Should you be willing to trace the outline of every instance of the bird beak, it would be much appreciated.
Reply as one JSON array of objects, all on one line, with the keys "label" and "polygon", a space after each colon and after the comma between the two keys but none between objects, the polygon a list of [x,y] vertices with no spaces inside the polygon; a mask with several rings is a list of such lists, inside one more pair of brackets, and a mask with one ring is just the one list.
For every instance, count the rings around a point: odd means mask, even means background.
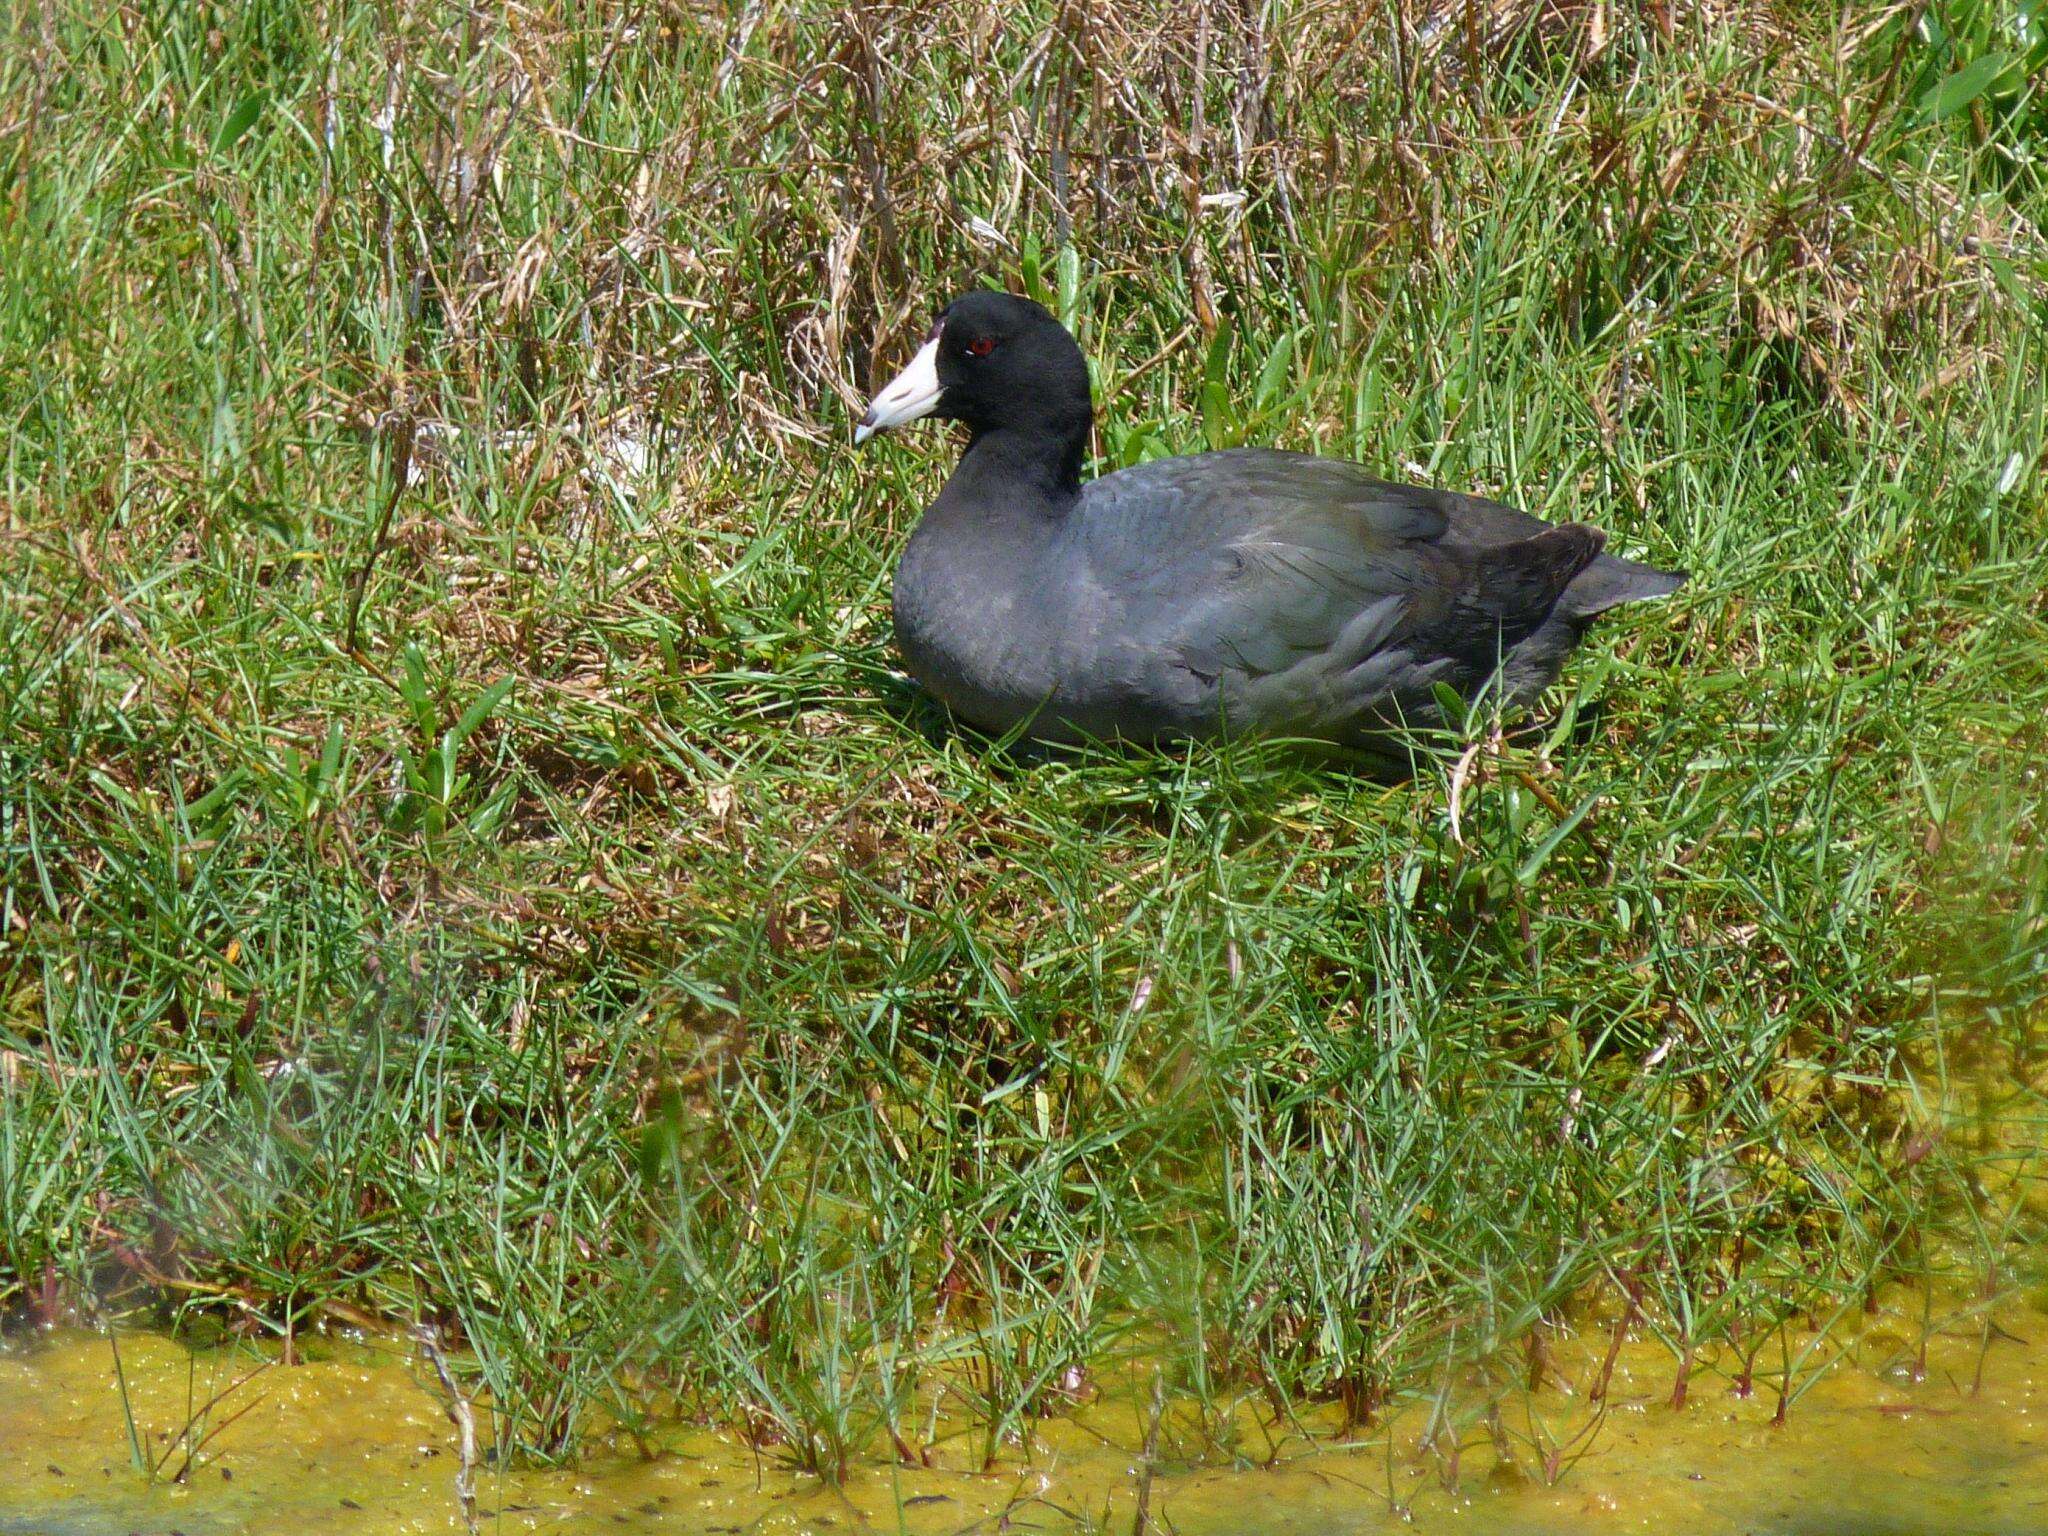
[{"label": "bird beak", "polygon": [[855,431],[855,442],[860,445],[877,432],[912,422],[930,415],[939,404],[943,390],[937,374],[939,333],[936,328],[906,367],[875,396]]}]

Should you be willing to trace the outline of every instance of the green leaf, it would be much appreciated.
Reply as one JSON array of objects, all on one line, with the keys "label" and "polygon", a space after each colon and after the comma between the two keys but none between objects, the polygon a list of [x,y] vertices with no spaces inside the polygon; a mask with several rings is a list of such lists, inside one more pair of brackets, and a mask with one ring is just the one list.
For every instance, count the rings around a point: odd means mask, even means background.
[{"label": "green leaf", "polygon": [[1985,92],[2012,61],[2012,56],[2003,52],[1990,52],[1979,56],[1944,78],[1920,97],[1918,107],[1924,120],[1939,121],[1965,109]]},{"label": "green leaf", "polygon": [[456,743],[463,741],[497,709],[515,685],[515,677],[507,674],[488,686],[459,718],[452,734]]},{"label": "green leaf", "polygon": [[1044,304],[1050,297],[1045,288],[1042,254],[1035,231],[1027,229],[1021,242],[1019,258],[1020,285],[1025,295]]},{"label": "green leaf", "polygon": [[1464,731],[1470,709],[1467,700],[1447,683],[1438,682],[1432,685],[1432,692],[1447,726],[1455,731]]},{"label": "green leaf", "polygon": [[426,677],[424,657],[416,643],[408,641],[402,654],[403,674],[399,683],[401,693],[412,712],[415,724],[423,738],[431,740],[437,721]]},{"label": "green leaf", "polygon": [[213,145],[213,153],[219,155],[231,148],[259,119],[268,103],[268,93],[259,91],[245,96],[238,101],[217,133]]},{"label": "green leaf", "polygon": [[337,776],[340,764],[344,739],[343,728],[339,719],[331,723],[323,748],[319,764],[316,788],[321,788],[332,784]]},{"label": "green leaf", "polygon": [[467,825],[472,835],[481,838],[488,838],[495,831],[514,801],[518,787],[518,779],[508,776],[467,819]]},{"label": "green leaf", "polygon": [[1282,334],[1267,356],[1261,370],[1254,399],[1261,410],[1272,407],[1281,397],[1294,354],[1295,336],[1291,330]]},{"label": "green leaf", "polygon": [[1362,444],[1369,440],[1378,426],[1384,389],[1384,379],[1377,365],[1369,363],[1362,368],[1353,396],[1353,434],[1358,443]]},{"label": "green leaf", "polygon": [[235,768],[227,772],[211,790],[185,807],[185,813],[189,822],[196,826],[209,822],[226,804],[248,774],[243,768]]},{"label": "green leaf", "polygon": [[1080,261],[1077,249],[1071,243],[1061,248],[1056,261],[1057,291],[1056,311],[1062,324],[1071,331],[1076,329],[1079,317]]},{"label": "green leaf", "polygon": [[682,1154],[689,1122],[686,1108],[678,1091],[671,1087],[660,1091],[638,1136],[637,1159],[640,1175],[650,1185],[657,1185],[674,1176],[675,1166]]},{"label": "green leaf", "polygon": [[1517,882],[1523,885],[1529,885],[1558,847],[1579,825],[1591,811],[1604,791],[1604,788],[1588,796],[1569,812],[1532,852],[1517,871]]},{"label": "green leaf", "polygon": [[1232,332],[1231,323],[1226,320],[1220,325],[1209,345],[1205,361],[1204,380],[1199,396],[1205,437],[1210,448],[1217,449],[1236,446],[1236,415],[1231,398],[1228,379]]},{"label": "green leaf", "polygon": [[1202,387],[1200,401],[1205,439],[1211,449],[1234,447],[1236,442],[1229,399],[1223,386],[1210,382]]},{"label": "green leaf", "polygon": [[1233,337],[1233,325],[1229,319],[1222,320],[1207,349],[1204,366],[1205,382],[1227,388],[1229,377],[1230,348]]}]

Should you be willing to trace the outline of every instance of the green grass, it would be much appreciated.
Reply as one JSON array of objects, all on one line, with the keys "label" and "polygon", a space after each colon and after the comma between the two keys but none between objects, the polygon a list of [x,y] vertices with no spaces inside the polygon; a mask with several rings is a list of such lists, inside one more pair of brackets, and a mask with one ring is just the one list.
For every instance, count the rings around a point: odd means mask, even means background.
[{"label": "green grass", "polygon": [[[1627,1296],[1673,1353],[1792,1390],[1827,1358],[1825,1330],[1894,1278],[2013,1284],[2042,1228],[2040,1008],[2048,986],[2048,500],[2040,21],[1951,1],[1841,28],[1807,7],[1392,8],[963,6],[844,14],[824,7],[360,7],[257,4],[21,9],[0,50],[0,399],[7,417],[0,687],[0,1309],[18,1321],[144,1314],[286,1334],[365,1317],[436,1323],[462,1344],[502,1440],[548,1458],[678,1410],[726,1421],[820,1472],[966,1416],[991,1453],[1137,1349],[1203,1402],[1451,1395],[1469,1416],[1528,1376],[1530,1341]],[[1075,325],[1098,370],[1103,465],[1242,440],[1313,449],[1608,528],[1617,548],[1695,573],[1673,604],[1608,621],[1571,668],[1540,737],[1477,753],[1452,815],[1449,766],[1389,789],[1250,748],[1031,757],[956,732],[895,671],[885,601],[894,554],[951,456],[936,433],[848,449],[857,404],[953,290],[985,280],[1040,293]]]}]

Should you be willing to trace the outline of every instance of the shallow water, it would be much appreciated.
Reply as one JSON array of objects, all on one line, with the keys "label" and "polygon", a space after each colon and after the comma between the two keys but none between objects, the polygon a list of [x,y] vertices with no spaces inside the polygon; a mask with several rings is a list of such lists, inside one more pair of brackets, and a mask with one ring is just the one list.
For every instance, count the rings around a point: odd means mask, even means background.
[{"label": "shallow water", "polygon": [[[1454,1490],[1439,1456],[1419,1449],[1420,1409],[1367,1439],[1281,1435],[1274,1466],[1201,1466],[1192,1412],[1168,1414],[1149,1496],[1156,1529],[1196,1536],[1414,1532],[1596,1533],[1646,1530],[1884,1536],[1889,1533],[2048,1532],[2048,1310],[2005,1305],[1988,1336],[1979,1317],[1959,1312],[1929,1340],[1925,1379],[1912,1379],[1922,1316],[1916,1298],[1900,1296],[1794,1404],[1784,1427],[1771,1428],[1777,1386],[1762,1374],[1754,1397],[1736,1398],[1726,1377],[1698,1367],[1687,1407],[1671,1408],[1672,1357],[1652,1342],[1626,1345],[1603,1409],[1587,1400],[1607,1338],[1598,1329],[1555,1350],[1565,1384],[1507,1402],[1502,1421],[1514,1466],[1503,1465],[1482,1422],[1467,1424]],[[184,1485],[146,1483],[134,1469],[108,1340],[72,1332],[16,1345],[0,1358],[0,1533],[219,1536],[290,1529],[300,1536],[460,1531],[454,1432],[431,1383],[398,1345],[333,1346],[327,1358],[265,1369],[214,1408],[209,1427],[246,1408],[205,1447]],[[978,1472],[979,1442],[964,1434],[937,1445],[934,1468],[863,1464],[837,1489],[786,1470],[717,1432],[679,1431],[660,1460],[598,1456],[575,1472],[477,1472],[480,1529],[507,1532],[824,1533],[1131,1530],[1145,1415],[1140,1392],[1048,1422],[995,1473]],[[249,1350],[190,1352],[163,1337],[125,1336],[120,1350],[136,1420],[159,1456],[196,1406],[261,1361]],[[1546,1485],[1529,1431],[1539,1421],[1578,1458],[1555,1485]],[[1245,1405],[1239,1443],[1264,1458],[1275,1443]]]}]

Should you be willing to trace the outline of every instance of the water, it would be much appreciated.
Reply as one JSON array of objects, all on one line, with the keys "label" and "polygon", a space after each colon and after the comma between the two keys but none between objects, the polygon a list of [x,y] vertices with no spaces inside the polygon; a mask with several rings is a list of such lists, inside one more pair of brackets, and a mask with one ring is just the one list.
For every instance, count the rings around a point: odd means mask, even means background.
[{"label": "water", "polygon": [[[1929,1340],[1925,1379],[1914,1380],[1920,1301],[1902,1295],[1793,1405],[1785,1426],[1771,1427],[1777,1384],[1759,1368],[1758,1391],[1745,1401],[1712,1368],[1696,1368],[1687,1407],[1671,1408],[1672,1358],[1652,1342],[1626,1345],[1604,1408],[1587,1400],[1607,1338],[1598,1330],[1555,1351],[1566,1381],[1502,1405],[1508,1466],[1481,1421],[1466,1425],[1453,1489],[1442,1456],[1419,1448],[1420,1409],[1376,1435],[1346,1440],[1312,1412],[1313,1437],[1275,1428],[1247,1401],[1228,1421],[1239,1449],[1273,1465],[1221,1465],[1189,1404],[1168,1412],[1150,1489],[1154,1529],[1189,1536],[1367,1536],[1381,1532],[1591,1533],[1663,1530],[1825,1536],[2048,1532],[2048,1311],[2008,1305],[1990,1333],[1964,1308]],[[71,1332],[16,1345],[0,1358],[0,1536],[212,1536],[289,1530],[295,1536],[461,1532],[454,1433],[431,1381],[398,1343],[330,1346],[325,1358],[262,1370],[210,1412],[207,1430],[246,1408],[199,1452],[184,1484],[147,1483],[134,1469],[108,1340]],[[476,1472],[480,1529],[489,1532],[655,1532],[822,1536],[868,1531],[914,1536],[1000,1530],[1131,1532],[1147,1398],[1135,1387],[1044,1425],[991,1472],[979,1470],[980,1441],[964,1431],[937,1444],[932,1468],[865,1463],[834,1489],[708,1429],[676,1430],[657,1459],[600,1454],[575,1471]],[[175,1433],[194,1409],[262,1359],[248,1350],[191,1353],[167,1338],[125,1336],[121,1352],[137,1422],[168,1476],[186,1458]],[[1570,1470],[1547,1485],[1536,1446],[1558,1444]]]}]

